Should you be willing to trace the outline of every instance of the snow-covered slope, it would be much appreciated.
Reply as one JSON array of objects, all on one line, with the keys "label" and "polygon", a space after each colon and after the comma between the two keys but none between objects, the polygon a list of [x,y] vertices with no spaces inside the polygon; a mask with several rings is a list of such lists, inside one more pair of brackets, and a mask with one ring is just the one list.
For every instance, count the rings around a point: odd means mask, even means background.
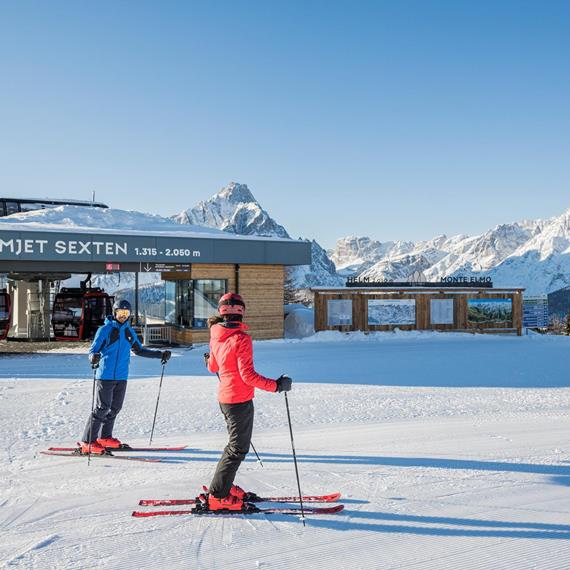
[{"label": "snow-covered slope", "polygon": [[[172,218],[176,222],[180,224],[191,224],[213,228],[240,235],[253,235],[271,237],[290,238],[288,232],[269,215],[262,207],[245,184],[232,182],[208,200],[201,202],[194,207],[183,211]],[[304,289],[318,285],[325,286],[338,286],[343,284],[343,279],[337,275],[334,263],[330,260],[325,251],[317,242],[312,240],[312,262],[310,266],[304,266],[287,268],[286,285],[288,289]]]},{"label": "snow-covered slope", "polygon": [[428,241],[412,242],[378,242],[366,237],[349,237],[338,240],[335,249],[329,254],[342,273],[363,276],[379,280],[404,280],[418,269],[423,271],[428,280],[438,280],[443,277],[459,275],[467,276],[483,274],[492,278],[496,286],[520,285],[526,288],[528,294],[538,294],[554,291],[570,283],[570,208],[560,216],[546,220],[524,221],[500,225],[478,236],[457,235],[449,238],[443,235]]},{"label": "snow-covered slope", "polygon": [[[352,334],[328,331],[303,339],[255,342],[255,368],[272,378],[285,371],[295,379],[289,398],[302,491],[311,494],[340,491],[345,510],[335,515],[307,517],[306,526],[296,517],[262,515],[182,516],[141,519],[129,516],[134,509],[151,512],[162,507],[138,507],[139,499],[193,498],[210,482],[228,436],[216,399],[217,380],[203,368],[202,350],[175,349],[165,371],[153,445],[189,445],[181,451],[128,454],[134,457],[162,458],[166,464],[95,458],[88,467],[86,458],[47,457],[38,453],[50,446],[73,446],[82,432],[91,405],[92,385],[86,347],[69,349],[58,342],[49,354],[0,356],[0,446],[1,500],[0,568],[16,570],[568,570],[570,557],[570,475],[568,431],[570,387],[567,365],[570,338],[550,335],[516,337],[424,332]],[[260,390],[256,393],[254,445],[264,464],[261,468],[252,451],[240,467],[235,483],[260,495],[298,494],[284,397]],[[115,424],[115,436],[133,445],[148,445],[161,369],[157,360],[133,356],[125,405]]]}]

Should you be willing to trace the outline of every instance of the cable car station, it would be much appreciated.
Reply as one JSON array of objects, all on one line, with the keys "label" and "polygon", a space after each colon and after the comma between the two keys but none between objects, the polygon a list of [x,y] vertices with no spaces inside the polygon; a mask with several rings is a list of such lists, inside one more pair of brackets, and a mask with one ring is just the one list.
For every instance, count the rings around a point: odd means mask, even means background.
[{"label": "cable car station", "polygon": [[[283,336],[283,307],[285,266],[311,264],[311,244],[307,241],[241,236],[204,228],[172,232],[105,229],[97,230],[59,227],[55,230],[32,229],[26,224],[10,223],[0,228],[0,271],[5,277],[0,287],[0,339],[37,340],[89,340],[110,312],[114,296],[100,287],[91,286],[93,277],[131,274],[133,302],[133,324],[150,327],[150,320],[140,311],[139,294],[139,274],[157,273],[158,288],[163,287],[161,297],[162,315],[152,324],[166,334],[170,342],[185,344],[208,341],[207,318],[216,313],[218,299],[228,291],[239,292],[246,300],[251,336],[257,339],[279,338]],[[80,276],[80,287],[61,287],[61,283],[72,276]]]}]

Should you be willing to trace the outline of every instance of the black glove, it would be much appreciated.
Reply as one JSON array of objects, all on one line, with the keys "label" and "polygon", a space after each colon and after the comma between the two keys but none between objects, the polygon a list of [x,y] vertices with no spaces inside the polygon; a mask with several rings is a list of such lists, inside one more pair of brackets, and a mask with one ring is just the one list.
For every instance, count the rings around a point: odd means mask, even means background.
[{"label": "black glove", "polygon": [[169,360],[171,356],[171,351],[167,350],[166,350],[161,353],[161,363],[162,365],[166,364]]},{"label": "black glove", "polygon": [[208,367],[209,360],[210,356],[210,353],[207,352],[203,354],[204,364],[205,362],[206,367]]},{"label": "black glove", "polygon": [[282,375],[276,380],[277,386],[276,392],[287,392],[291,390],[292,386],[292,380],[289,376],[285,375]]},{"label": "black glove", "polygon": [[99,363],[101,359],[101,354],[99,353],[94,353],[89,355],[89,360],[91,364],[92,369],[96,369],[99,367]]}]

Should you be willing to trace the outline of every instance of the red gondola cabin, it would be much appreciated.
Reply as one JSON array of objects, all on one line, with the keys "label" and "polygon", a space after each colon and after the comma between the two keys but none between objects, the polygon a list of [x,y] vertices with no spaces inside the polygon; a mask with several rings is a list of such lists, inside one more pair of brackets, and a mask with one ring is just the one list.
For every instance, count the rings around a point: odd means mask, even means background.
[{"label": "red gondola cabin", "polygon": [[52,324],[54,335],[57,340],[74,341],[89,340],[93,338],[99,326],[103,324],[106,316],[112,313],[113,298],[100,288],[91,288],[87,289],[77,288],[64,288],[55,296],[52,315]]},{"label": "red gondola cabin", "polygon": [[10,296],[6,290],[0,290],[0,340],[6,339],[9,331],[11,320],[11,301]]}]

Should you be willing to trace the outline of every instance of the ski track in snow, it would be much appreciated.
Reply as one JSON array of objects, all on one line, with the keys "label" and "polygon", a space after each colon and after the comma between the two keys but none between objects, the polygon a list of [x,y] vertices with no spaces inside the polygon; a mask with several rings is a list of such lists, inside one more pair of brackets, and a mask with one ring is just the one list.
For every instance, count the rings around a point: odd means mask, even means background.
[{"label": "ski track in snow", "polygon": [[[165,376],[155,433],[155,445],[187,444],[189,448],[179,452],[138,454],[147,457],[169,457],[169,463],[152,464],[99,460],[87,467],[87,460],[40,456],[38,452],[52,445],[72,445],[81,435],[91,401],[91,378],[84,354],[66,353],[0,358],[0,568],[79,570],[90,568],[131,569],[179,568],[216,569],[398,569],[445,570],[514,569],[567,570],[570,566],[570,446],[567,441],[570,411],[569,338],[518,338],[396,334],[367,337],[326,335],[303,342],[274,341],[254,343],[259,371],[270,376],[289,371],[296,379],[290,400],[302,488],[307,493],[342,491],[345,510],[337,515],[308,517],[305,529],[297,517],[270,515],[136,519],[130,516],[141,498],[193,498],[208,483],[225,443],[225,428],[215,400],[216,380],[203,372],[201,349],[176,351]],[[297,494],[283,396],[258,392],[253,441],[263,460],[263,469],[251,454],[238,473],[237,483],[261,494]],[[125,405],[117,421],[117,434],[133,444],[147,445],[156,399],[159,367],[152,361],[133,358],[133,379],[129,384]]]}]

